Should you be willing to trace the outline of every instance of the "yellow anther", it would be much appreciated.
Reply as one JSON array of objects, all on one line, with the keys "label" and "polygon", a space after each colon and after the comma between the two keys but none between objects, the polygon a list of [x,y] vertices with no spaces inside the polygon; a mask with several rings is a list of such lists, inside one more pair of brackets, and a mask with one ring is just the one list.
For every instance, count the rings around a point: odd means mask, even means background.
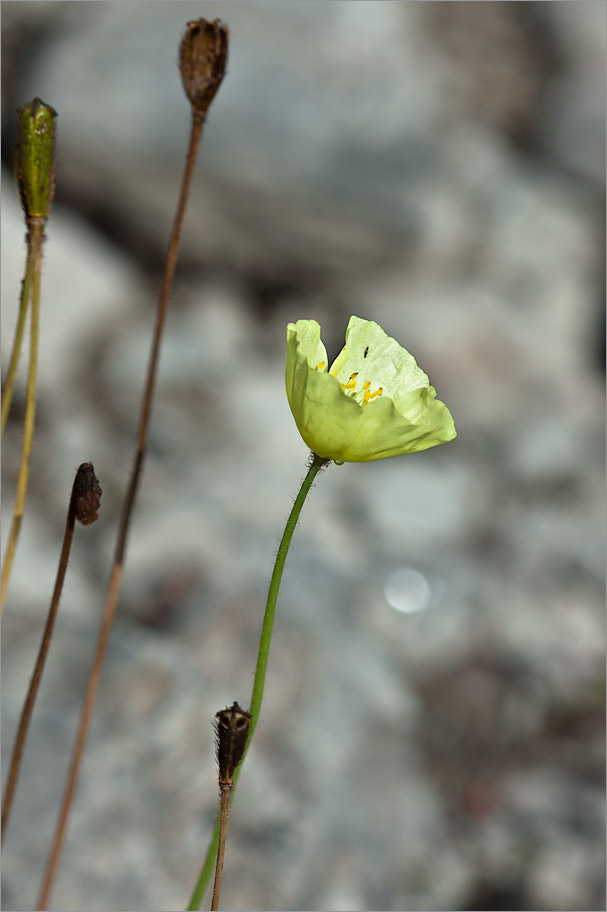
[{"label": "yellow anther", "polygon": [[373,399],[382,395],[383,393],[383,388],[380,387],[379,389],[371,393],[368,387],[371,385],[366,383],[363,388],[364,389],[363,398],[361,405],[363,407],[369,404]]},{"label": "yellow anther", "polygon": [[317,369],[320,370],[324,369],[325,363],[326,362],[322,361],[317,365]]},{"label": "yellow anther", "polygon": [[[358,393],[356,392],[357,382],[356,378],[359,376],[359,372],[353,372],[350,376],[348,381],[340,384],[343,391],[354,397],[359,404],[363,407],[376,397],[381,396],[383,392],[383,388],[379,388],[372,393],[370,389],[371,385],[371,381],[366,381],[362,386]],[[333,371],[331,373],[335,375]],[[361,400],[362,393],[362,402]]]},{"label": "yellow anther", "polygon": [[332,371],[331,370],[330,375],[335,376],[337,376],[337,371]]}]

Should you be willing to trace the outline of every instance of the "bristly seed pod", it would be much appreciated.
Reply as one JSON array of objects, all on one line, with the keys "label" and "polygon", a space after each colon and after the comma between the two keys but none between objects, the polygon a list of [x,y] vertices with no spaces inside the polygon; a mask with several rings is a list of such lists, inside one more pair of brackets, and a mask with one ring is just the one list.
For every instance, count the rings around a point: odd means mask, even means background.
[{"label": "bristly seed pod", "polygon": [[82,525],[89,525],[97,520],[102,490],[94,471],[93,465],[89,462],[81,464],[77,472],[72,491],[72,498],[76,518]]},{"label": "bristly seed pod", "polygon": [[249,713],[241,709],[235,701],[232,706],[216,713],[217,758],[219,770],[219,783],[225,785],[232,783],[235,771],[243,755],[246,745],[251,717]]},{"label": "bristly seed pod", "polygon": [[185,91],[195,111],[200,117],[204,118],[224,76],[227,63],[229,29],[218,19],[211,21],[202,18],[188,23],[188,30],[183,37],[180,48],[180,70]]},{"label": "bristly seed pod", "polygon": [[54,148],[56,111],[36,97],[32,102],[17,109],[18,119],[18,141],[15,153],[15,165],[16,177],[22,204],[27,218],[48,219],[54,194]]}]

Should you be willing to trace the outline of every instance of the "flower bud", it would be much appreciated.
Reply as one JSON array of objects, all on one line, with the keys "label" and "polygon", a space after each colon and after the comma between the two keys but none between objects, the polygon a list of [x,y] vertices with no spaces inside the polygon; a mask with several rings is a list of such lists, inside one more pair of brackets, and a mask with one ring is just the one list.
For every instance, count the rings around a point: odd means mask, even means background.
[{"label": "flower bud", "polygon": [[226,72],[229,30],[219,19],[211,21],[202,18],[188,23],[188,30],[185,34],[180,47],[180,70],[185,91],[195,111],[204,118]]},{"label": "flower bud", "polygon": [[18,119],[18,142],[15,155],[16,177],[22,204],[27,218],[48,218],[54,194],[54,148],[56,111],[36,97],[32,102],[17,109]]}]

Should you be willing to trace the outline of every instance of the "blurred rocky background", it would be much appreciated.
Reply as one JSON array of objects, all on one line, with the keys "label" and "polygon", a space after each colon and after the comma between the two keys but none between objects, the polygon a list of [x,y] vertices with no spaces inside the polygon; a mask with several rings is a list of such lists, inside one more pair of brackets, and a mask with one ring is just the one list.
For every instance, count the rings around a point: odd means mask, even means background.
[{"label": "blurred rocky background", "polygon": [[[376,320],[414,354],[454,414],[459,438],[433,451],[371,464],[332,466],[319,478],[296,533],[281,593],[263,713],[232,815],[222,899],[223,909],[361,910],[604,909],[604,381],[605,5],[591,2],[264,2],[10,2],[2,5],[2,354],[10,351],[24,260],[24,230],[11,170],[16,107],[37,95],[58,110],[57,196],[45,248],[38,410],[29,499],[3,624],[3,761],[8,758],[51,593],[71,485],[77,465],[91,459],[104,489],[99,523],[78,532],[4,853],[3,908],[33,909],[55,821],[100,618],[123,492],[127,483],[155,304],[187,140],[190,115],[176,66],[178,44],[189,19],[220,16],[231,26],[230,70],[211,109],[189,208],[162,356],[147,465],[130,538],[127,568],[52,908],[66,910],[176,910],[188,904],[217,808],[212,716],[235,699],[247,706],[271,562],[308,454],[289,413],[283,381],[286,322],[315,317],[331,352],[338,352],[350,314]],[[8,527],[16,479],[24,398],[25,357],[3,452],[3,527]]]}]

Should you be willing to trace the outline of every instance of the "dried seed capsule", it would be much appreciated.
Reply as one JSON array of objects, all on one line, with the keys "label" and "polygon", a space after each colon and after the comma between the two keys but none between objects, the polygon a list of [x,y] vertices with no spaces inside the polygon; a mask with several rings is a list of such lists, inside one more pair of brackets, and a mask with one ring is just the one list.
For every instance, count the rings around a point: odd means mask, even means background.
[{"label": "dried seed capsule", "polygon": [[76,518],[82,525],[88,525],[97,520],[102,490],[94,471],[93,465],[89,462],[80,465],[73,484],[72,497]]},{"label": "dried seed capsule", "polygon": [[56,111],[36,97],[32,102],[17,109],[18,119],[18,142],[15,153],[15,163],[16,177],[23,207],[27,217],[44,219],[48,218],[54,194],[54,148]]},{"label": "dried seed capsule", "polygon": [[232,706],[216,713],[217,758],[219,770],[219,784],[226,784],[232,782],[235,770],[242,758],[246,745],[251,717],[249,713],[241,709],[235,701]]},{"label": "dried seed capsule", "polygon": [[188,23],[188,30],[183,37],[180,48],[180,70],[185,91],[195,111],[204,118],[226,72],[229,29],[218,19],[211,21],[202,18]]}]

